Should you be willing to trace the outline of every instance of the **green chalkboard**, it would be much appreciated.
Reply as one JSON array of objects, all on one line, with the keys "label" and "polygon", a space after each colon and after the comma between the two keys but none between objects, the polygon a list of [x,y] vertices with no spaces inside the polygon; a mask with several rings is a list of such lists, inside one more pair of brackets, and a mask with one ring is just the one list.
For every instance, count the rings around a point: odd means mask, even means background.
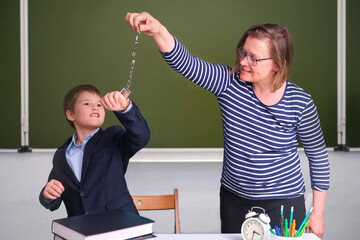
[{"label": "green chalkboard", "polygon": [[[337,0],[262,0],[254,1],[232,0],[181,0],[150,0],[131,1],[109,0],[29,0],[29,12],[30,124],[30,148],[56,148],[66,140],[74,131],[68,126],[62,111],[62,100],[66,92],[75,85],[86,83],[94,84],[104,93],[115,90],[120,90],[126,83],[130,66],[131,54],[136,34],[123,20],[126,12],[136,12],[147,11],[163,23],[188,49],[192,54],[206,61],[233,66],[235,58],[235,46],[245,30],[255,24],[270,22],[286,26],[293,34],[295,49],[293,69],[289,79],[309,92],[317,105],[327,145],[332,147],[337,145],[337,98]],[[150,126],[152,135],[148,147],[153,148],[184,147],[223,147],[222,126],[219,108],[214,96],[189,81],[169,68],[162,58],[155,45],[148,36],[140,35],[132,87],[133,92],[131,98],[140,108]],[[19,22],[18,1],[2,0],[0,4],[1,82],[0,97],[5,106],[6,117],[1,119],[0,130],[0,148],[16,148],[20,146],[20,75]],[[349,61],[348,75],[348,90],[356,104],[348,103],[348,146],[360,146],[358,123],[360,119],[359,112],[359,82],[355,76],[356,63]],[[359,32],[348,32],[348,44],[352,49],[348,54],[356,61],[359,54]],[[355,30],[360,22],[356,14],[359,9],[358,1],[348,1],[348,21]],[[116,118],[108,111],[104,127],[116,124]]]}]

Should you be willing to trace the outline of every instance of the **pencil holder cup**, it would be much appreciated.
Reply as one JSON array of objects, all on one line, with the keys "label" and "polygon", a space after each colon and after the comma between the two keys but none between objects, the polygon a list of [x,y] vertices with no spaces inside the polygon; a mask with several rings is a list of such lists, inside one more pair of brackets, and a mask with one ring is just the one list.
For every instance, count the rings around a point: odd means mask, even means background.
[{"label": "pencil holder cup", "polygon": [[279,236],[272,234],[271,235],[271,240],[302,240],[302,236],[296,237],[289,237]]}]

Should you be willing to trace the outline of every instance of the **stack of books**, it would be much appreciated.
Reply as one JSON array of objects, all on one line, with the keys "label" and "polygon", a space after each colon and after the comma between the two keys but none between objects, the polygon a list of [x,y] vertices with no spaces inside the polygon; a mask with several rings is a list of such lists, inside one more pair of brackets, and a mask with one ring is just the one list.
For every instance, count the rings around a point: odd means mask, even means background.
[{"label": "stack of books", "polygon": [[52,223],[52,231],[54,234],[54,239],[79,240],[111,240],[115,239],[118,240],[131,239],[138,240],[154,238],[152,227],[154,221],[149,219],[127,211],[119,209],[120,210],[116,210],[90,215],[85,215],[77,216],[54,220]]}]

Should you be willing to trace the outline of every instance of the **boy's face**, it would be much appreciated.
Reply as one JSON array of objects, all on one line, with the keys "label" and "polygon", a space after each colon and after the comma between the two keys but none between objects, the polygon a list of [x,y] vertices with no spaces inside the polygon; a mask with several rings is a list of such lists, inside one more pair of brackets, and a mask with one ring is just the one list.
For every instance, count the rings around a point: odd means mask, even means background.
[{"label": "boy's face", "polygon": [[73,122],[77,131],[84,131],[90,130],[88,131],[93,131],[100,127],[103,124],[105,116],[105,110],[100,102],[101,98],[96,94],[88,91],[84,91],[79,94],[74,106],[74,111],[68,110],[66,111],[66,115],[69,120]]}]

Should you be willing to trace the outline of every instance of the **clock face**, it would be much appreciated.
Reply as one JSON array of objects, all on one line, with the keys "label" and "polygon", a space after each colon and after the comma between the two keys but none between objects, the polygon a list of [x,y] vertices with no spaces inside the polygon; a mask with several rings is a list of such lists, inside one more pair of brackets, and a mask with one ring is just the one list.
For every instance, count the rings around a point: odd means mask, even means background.
[{"label": "clock face", "polygon": [[245,221],[242,230],[242,235],[244,240],[263,240],[264,238],[265,233],[264,232],[264,228],[260,221],[256,219],[249,219]]}]

